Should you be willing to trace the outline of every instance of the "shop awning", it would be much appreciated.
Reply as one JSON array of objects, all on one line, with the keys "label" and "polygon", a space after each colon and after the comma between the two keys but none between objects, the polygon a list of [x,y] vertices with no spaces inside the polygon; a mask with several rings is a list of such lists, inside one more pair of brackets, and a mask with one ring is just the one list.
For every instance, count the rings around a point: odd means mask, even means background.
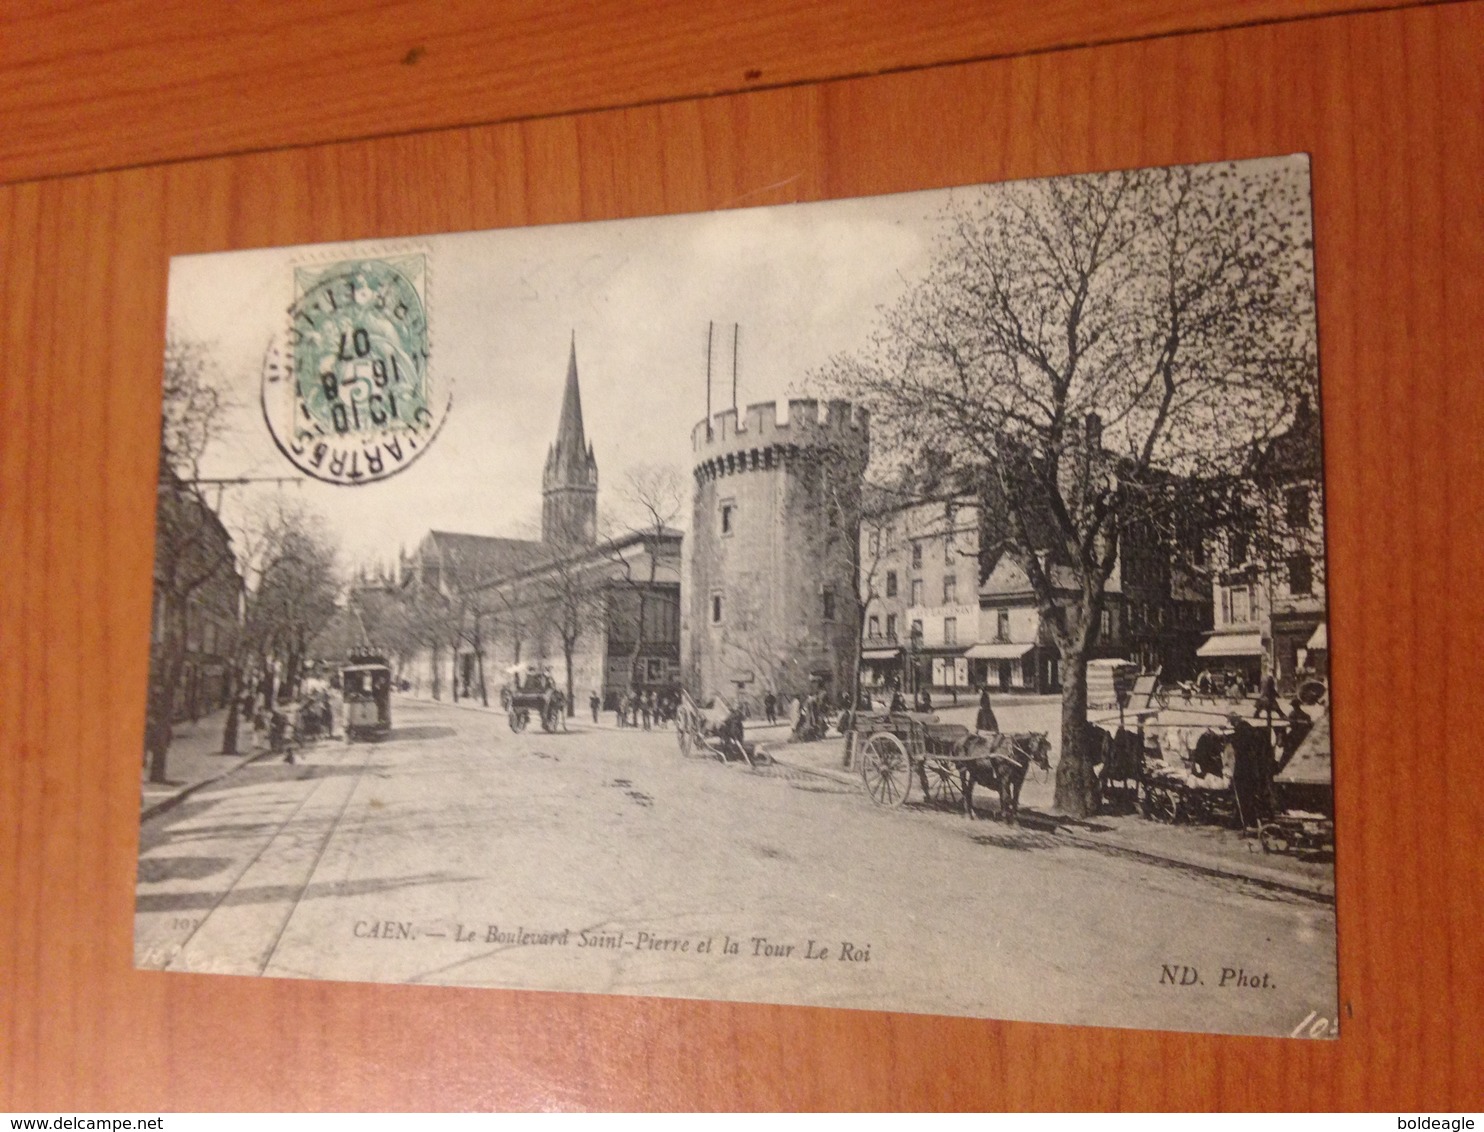
[{"label": "shop awning", "polygon": [[899,646],[895,648],[886,648],[864,649],[861,657],[866,660],[893,660],[899,657],[901,650]]},{"label": "shop awning", "polygon": [[1031,651],[1035,646],[1029,643],[994,643],[990,644],[976,644],[968,649],[964,656],[970,659],[1013,660],[1021,659]]},{"label": "shop awning", "polygon": [[1223,657],[1239,657],[1262,656],[1265,651],[1259,634],[1229,634],[1213,636],[1198,648],[1197,656],[1202,658]]},{"label": "shop awning", "polygon": [[1320,622],[1307,642],[1306,647],[1310,650],[1328,650],[1327,635],[1327,622]]}]

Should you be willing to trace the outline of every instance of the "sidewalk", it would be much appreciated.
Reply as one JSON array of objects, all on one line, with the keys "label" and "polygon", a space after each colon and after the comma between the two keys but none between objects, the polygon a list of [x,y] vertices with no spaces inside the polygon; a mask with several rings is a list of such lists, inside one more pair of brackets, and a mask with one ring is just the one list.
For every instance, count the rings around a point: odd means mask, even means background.
[{"label": "sidewalk", "polygon": [[[1284,854],[1265,854],[1254,836],[1245,836],[1241,831],[1205,825],[1175,825],[1145,819],[1136,814],[1100,815],[1081,821],[1052,813],[1055,768],[1048,775],[1033,768],[1023,784],[1019,820],[1023,828],[1054,834],[1070,843],[1098,851],[1250,882],[1328,902],[1334,899],[1333,863],[1303,860]],[[837,737],[813,743],[788,743],[785,737],[765,743],[769,755],[780,765],[826,777],[856,787],[866,797],[858,769],[843,767],[844,740]],[[993,792],[980,787],[975,794],[976,811],[985,816],[994,810]],[[921,804],[920,786],[914,781],[908,804]]]},{"label": "sidewalk", "polygon": [[221,709],[193,723],[186,721],[175,725],[166,763],[167,783],[157,784],[148,781],[148,760],[143,762],[141,801],[141,821],[169,809],[197,790],[224,777],[246,763],[270,754],[266,746],[253,748],[254,733],[248,720],[241,720],[238,735],[238,756],[224,756],[220,751],[227,710]]}]

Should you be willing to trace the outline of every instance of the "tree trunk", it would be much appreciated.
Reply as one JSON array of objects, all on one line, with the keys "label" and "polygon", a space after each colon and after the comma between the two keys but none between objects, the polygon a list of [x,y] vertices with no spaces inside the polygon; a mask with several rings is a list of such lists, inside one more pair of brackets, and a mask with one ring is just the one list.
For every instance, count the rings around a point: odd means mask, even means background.
[{"label": "tree trunk", "polygon": [[1063,652],[1062,660],[1061,749],[1055,780],[1054,806],[1060,812],[1072,817],[1085,818],[1095,811],[1096,791],[1096,778],[1091,760],[1093,752],[1086,740],[1087,720],[1087,661],[1086,652]]},{"label": "tree trunk", "polygon": [[564,641],[564,657],[566,673],[566,713],[569,718],[575,714],[574,676],[573,671],[573,654],[576,642],[569,644]]},{"label": "tree trunk", "polygon": [[239,702],[241,698],[241,678],[239,666],[234,665],[229,669],[227,681],[228,712],[224,727],[221,748],[221,753],[225,755],[236,755],[239,724]]},{"label": "tree trunk", "polygon": [[164,784],[168,782],[167,770],[168,752],[172,741],[175,692],[183,665],[183,658],[172,650],[165,663],[165,673],[152,698],[151,709],[148,713],[146,743],[150,754],[149,779],[151,783]]},{"label": "tree trunk", "polygon": [[483,661],[482,643],[476,642],[476,665],[482,706],[488,708],[489,700]]}]

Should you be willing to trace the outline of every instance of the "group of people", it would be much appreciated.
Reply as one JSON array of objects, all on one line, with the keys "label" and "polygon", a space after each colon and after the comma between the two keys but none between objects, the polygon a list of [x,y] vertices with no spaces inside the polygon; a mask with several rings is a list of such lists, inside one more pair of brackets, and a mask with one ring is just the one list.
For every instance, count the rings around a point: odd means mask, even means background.
[{"label": "group of people", "polygon": [[[618,695],[614,701],[613,709],[617,726],[621,728],[641,728],[649,731],[653,726],[667,723],[674,719],[678,697],[668,692],[633,689]],[[590,695],[589,704],[594,724],[598,722],[604,703],[599,692],[595,690]]]},{"label": "group of people", "polygon": [[249,723],[253,734],[253,746],[266,746],[271,752],[284,755],[285,762],[296,762],[296,750],[307,743],[322,738],[334,738],[339,697],[332,685],[339,683],[335,676],[328,680],[315,675],[305,678],[294,697],[285,701],[270,675],[258,680],[245,680],[238,706],[240,717]]}]

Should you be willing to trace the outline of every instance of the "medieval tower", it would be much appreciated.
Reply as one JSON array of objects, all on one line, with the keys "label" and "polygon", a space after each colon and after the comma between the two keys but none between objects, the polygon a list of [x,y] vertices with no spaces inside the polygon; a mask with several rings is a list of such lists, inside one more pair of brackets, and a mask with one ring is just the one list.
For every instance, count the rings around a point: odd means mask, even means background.
[{"label": "medieval tower", "polygon": [[596,543],[598,474],[592,447],[585,438],[573,334],[562,407],[556,439],[549,447],[543,473],[542,489],[543,499],[541,538],[543,543],[570,548],[592,546]]},{"label": "medieval tower", "polygon": [[779,422],[774,401],[750,405],[740,419],[735,408],[698,423],[692,431],[694,488],[686,603],[689,627],[686,679],[693,691],[760,698],[767,692],[797,696],[820,684],[835,692],[849,687],[860,638],[856,569],[862,481],[869,451],[868,415],[848,402],[830,401],[822,414],[818,400],[790,400],[787,419]]}]

